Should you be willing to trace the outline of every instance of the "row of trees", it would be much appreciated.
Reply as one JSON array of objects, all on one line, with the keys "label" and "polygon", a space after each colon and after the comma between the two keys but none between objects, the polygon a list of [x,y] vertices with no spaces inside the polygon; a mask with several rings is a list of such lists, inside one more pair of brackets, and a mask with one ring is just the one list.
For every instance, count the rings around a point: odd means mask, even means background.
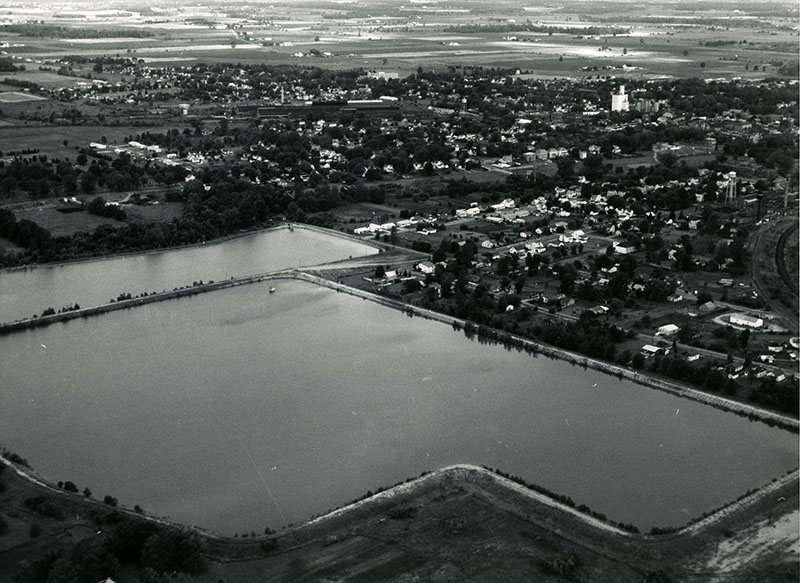
[{"label": "row of trees", "polygon": [[[165,223],[126,223],[120,226],[100,225],[93,233],[78,232],[69,236],[52,237],[48,231],[28,219],[18,221],[13,212],[7,209],[0,209],[0,236],[25,249],[22,253],[0,253],[0,266],[5,266],[69,260],[74,258],[185,245],[214,239],[245,229],[268,225],[274,216],[285,216],[293,220],[306,220],[308,213],[315,213],[353,202],[383,202],[383,191],[360,184],[345,188],[323,187],[319,189],[298,189],[295,194],[273,185],[259,185],[242,179],[236,180],[221,173],[207,191],[200,180],[188,182],[179,198],[186,203],[183,215]],[[107,205],[99,196],[90,203],[90,210],[121,220],[123,211]]]}]

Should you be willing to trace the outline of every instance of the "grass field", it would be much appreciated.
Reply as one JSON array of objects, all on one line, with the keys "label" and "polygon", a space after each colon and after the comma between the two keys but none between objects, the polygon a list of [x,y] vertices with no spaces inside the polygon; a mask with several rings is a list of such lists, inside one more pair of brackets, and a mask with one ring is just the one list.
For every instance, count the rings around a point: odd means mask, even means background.
[{"label": "grass field", "polygon": [[28,93],[14,91],[0,92],[0,103],[16,103],[30,101],[37,101],[46,100],[46,98]]},{"label": "grass field", "polygon": [[15,211],[18,220],[26,219],[31,220],[50,231],[53,236],[61,236],[70,235],[80,231],[91,232],[101,225],[108,225],[116,227],[122,227],[132,222],[167,221],[182,215],[183,203],[163,203],[158,205],[138,206],[125,206],[124,210],[128,216],[127,220],[123,222],[94,215],[87,212],[61,213],[52,206],[44,208],[38,207]]},{"label": "grass field", "polygon": [[52,208],[38,208],[15,212],[17,220],[28,219],[49,230],[53,236],[69,235],[79,231],[91,232],[99,226],[104,224],[114,226],[124,224],[115,220],[96,216],[85,212],[63,214]]},{"label": "grass field", "polygon": [[30,70],[7,73],[0,73],[0,79],[15,79],[13,80],[35,83],[47,89],[66,87],[72,87],[80,83],[88,80],[64,75],[59,75],[54,72],[48,71],[34,70],[36,65],[26,64]]}]

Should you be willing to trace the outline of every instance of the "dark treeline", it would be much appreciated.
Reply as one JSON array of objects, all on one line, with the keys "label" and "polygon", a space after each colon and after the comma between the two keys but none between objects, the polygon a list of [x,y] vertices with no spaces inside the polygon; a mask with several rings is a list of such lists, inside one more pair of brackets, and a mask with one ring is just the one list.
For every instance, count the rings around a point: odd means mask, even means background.
[{"label": "dark treeline", "polygon": [[541,325],[535,325],[532,330],[532,336],[554,346],[610,361],[616,361],[616,345],[625,340],[626,336],[625,331],[612,324],[602,322],[590,312],[584,312],[578,321],[573,322],[549,321]]},{"label": "dark treeline", "polygon": [[7,57],[2,57],[0,60],[0,72],[12,72],[21,70],[25,69],[15,65],[11,59]]},{"label": "dark treeline", "polygon": [[120,29],[89,27],[73,27],[45,24],[24,23],[4,24],[1,29],[6,33],[16,33],[22,36],[46,38],[107,38],[130,37],[142,38],[156,36],[151,32],[146,30],[130,28]]},{"label": "dark treeline", "polygon": [[95,197],[87,206],[87,211],[94,215],[113,219],[123,221],[127,218],[126,213],[117,205],[107,204],[102,197]]},{"label": "dark treeline", "polygon": [[42,87],[38,84],[34,82],[21,79],[11,78],[5,77],[2,82],[5,86],[6,85],[28,89],[32,92],[36,93],[42,90]]},{"label": "dark treeline", "polygon": [[[797,100],[797,93],[794,85],[771,84],[768,90],[761,86],[754,84],[719,82],[706,82],[702,79],[692,78],[666,81],[662,83],[647,85],[657,99],[669,99],[671,105],[677,111],[695,116],[713,116],[728,110],[743,110],[755,115],[760,115],[776,113],[778,104],[783,103],[791,103]],[[786,111],[784,115],[793,117],[797,120],[796,107]]]}]

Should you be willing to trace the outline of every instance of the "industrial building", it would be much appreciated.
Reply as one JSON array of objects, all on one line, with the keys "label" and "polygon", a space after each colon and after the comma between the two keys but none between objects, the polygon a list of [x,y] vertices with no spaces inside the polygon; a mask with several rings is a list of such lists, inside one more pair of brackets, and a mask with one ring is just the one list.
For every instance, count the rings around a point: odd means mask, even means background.
[{"label": "industrial building", "polygon": [[611,98],[611,112],[625,112],[629,111],[629,101],[628,96],[625,92],[625,85],[620,85],[617,93],[612,93]]}]

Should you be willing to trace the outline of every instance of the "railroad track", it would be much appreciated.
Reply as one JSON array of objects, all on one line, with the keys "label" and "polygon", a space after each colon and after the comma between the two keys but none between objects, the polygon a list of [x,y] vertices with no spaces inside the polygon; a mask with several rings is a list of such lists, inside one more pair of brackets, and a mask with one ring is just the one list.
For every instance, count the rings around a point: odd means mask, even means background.
[{"label": "railroad track", "polygon": [[784,282],[795,295],[798,295],[798,282],[791,278],[786,268],[784,252],[787,240],[798,228],[798,222],[793,222],[780,236],[777,243],[775,254],[775,260],[778,270],[780,276]]}]

